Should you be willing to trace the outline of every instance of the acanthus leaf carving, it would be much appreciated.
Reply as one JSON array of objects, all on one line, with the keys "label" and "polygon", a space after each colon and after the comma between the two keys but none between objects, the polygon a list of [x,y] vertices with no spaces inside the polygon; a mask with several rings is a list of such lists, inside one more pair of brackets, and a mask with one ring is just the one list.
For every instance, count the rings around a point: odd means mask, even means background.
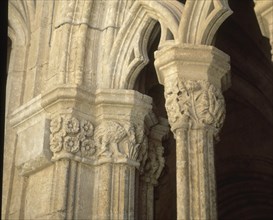
[{"label": "acanthus leaf carving", "polygon": [[215,136],[217,135],[222,126],[224,120],[225,114],[225,104],[224,99],[220,90],[213,85],[207,81],[203,80],[189,80],[178,79],[173,87],[171,83],[166,85],[165,88],[166,108],[168,113],[169,120],[173,131],[177,129],[182,127],[191,128],[197,128],[210,127],[214,129]]}]

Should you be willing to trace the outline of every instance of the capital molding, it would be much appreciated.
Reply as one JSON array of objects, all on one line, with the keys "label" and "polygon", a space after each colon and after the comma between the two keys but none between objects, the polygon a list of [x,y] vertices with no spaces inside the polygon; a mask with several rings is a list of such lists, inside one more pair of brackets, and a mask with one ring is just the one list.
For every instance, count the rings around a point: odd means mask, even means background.
[{"label": "capital molding", "polygon": [[45,91],[41,95],[41,104],[44,109],[49,113],[53,115],[55,114],[69,113],[78,112],[78,114],[86,114],[90,115],[89,110],[93,108],[95,97],[95,92],[91,90],[77,85],[71,84],[63,84],[61,85],[57,85]]},{"label": "capital molding", "polygon": [[155,56],[156,58],[155,63],[156,69],[160,83],[164,85],[165,89],[166,107],[171,128],[175,135],[177,129],[211,129],[216,137],[223,124],[225,113],[225,103],[221,92],[229,87],[230,83],[229,72],[230,68],[229,63],[229,57],[224,53],[212,46],[196,45],[181,45],[177,46],[165,48],[156,52]]},{"label": "capital molding", "polygon": [[51,120],[50,148],[53,153],[52,161],[55,161],[66,158],[85,163],[93,166],[108,163],[121,163],[139,168],[141,158],[139,157],[141,150],[147,148],[146,137],[144,131],[144,123],[145,117],[151,110],[151,98],[135,91],[114,89],[101,89],[95,92],[95,98],[89,104],[94,107],[89,109],[85,114],[94,116],[96,120],[86,118],[83,114],[79,114],[81,108],[75,106],[78,111],[64,112],[58,111],[59,115],[54,113],[55,117]]},{"label": "capital molding", "polygon": [[[17,132],[20,142],[17,161],[17,165],[22,175],[29,175],[60,159],[69,159],[91,165],[99,165],[105,163],[122,163],[134,166],[139,168],[141,158],[139,157],[141,149],[147,148],[145,129],[145,117],[152,110],[151,98],[135,91],[130,90],[108,89],[102,89],[95,92],[73,85],[61,85],[53,88],[36,97],[16,110],[10,117],[10,122]],[[33,139],[26,138],[31,134],[33,135]],[[120,132],[121,137],[116,136],[117,132]]]},{"label": "capital molding", "polygon": [[201,45],[185,44],[181,44],[163,48],[155,52],[155,67],[157,72],[158,78],[160,83],[164,85],[167,81],[174,77],[182,78],[188,80],[205,80],[211,83],[216,87],[225,91],[230,85],[230,67],[229,63],[230,59],[228,55],[213,46]]},{"label": "capital molding", "polygon": [[97,125],[94,136],[95,142],[99,150],[98,151],[97,160],[103,162],[107,162],[112,161],[116,163],[126,163],[139,168],[143,153],[147,148],[147,137],[145,133],[145,119],[151,111],[152,107],[151,103],[152,99],[149,97],[133,90],[113,89],[101,89],[96,92],[96,98],[95,102],[96,108],[96,113],[95,111]]},{"label": "capital molding", "polygon": [[144,121],[145,116],[150,112],[152,108],[151,104],[152,100],[150,97],[133,90],[119,89],[100,89],[96,91],[95,107],[96,105],[95,115],[98,123],[103,120],[117,120],[140,121]]},{"label": "capital molding", "polygon": [[118,121],[103,121],[95,127],[89,120],[79,120],[78,118],[71,116],[64,116],[62,117],[58,117],[52,120],[50,128],[51,133],[50,138],[50,149],[53,153],[52,161],[55,161],[66,158],[94,166],[108,163],[127,164],[132,166],[139,167],[139,152],[142,146],[145,142],[145,137],[143,132],[139,132],[132,123]]}]

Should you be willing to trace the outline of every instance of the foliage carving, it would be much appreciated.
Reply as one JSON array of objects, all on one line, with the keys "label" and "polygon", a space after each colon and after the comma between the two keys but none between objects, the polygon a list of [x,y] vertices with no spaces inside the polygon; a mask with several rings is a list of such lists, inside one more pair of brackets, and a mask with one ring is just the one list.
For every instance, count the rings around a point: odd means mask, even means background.
[{"label": "foliage carving", "polygon": [[183,127],[197,128],[210,127],[214,129],[216,135],[221,128],[224,120],[225,114],[225,104],[224,99],[220,90],[213,85],[207,81],[203,80],[177,80],[175,84],[167,84],[165,88],[166,108],[168,113],[169,121],[172,127],[172,130]]}]

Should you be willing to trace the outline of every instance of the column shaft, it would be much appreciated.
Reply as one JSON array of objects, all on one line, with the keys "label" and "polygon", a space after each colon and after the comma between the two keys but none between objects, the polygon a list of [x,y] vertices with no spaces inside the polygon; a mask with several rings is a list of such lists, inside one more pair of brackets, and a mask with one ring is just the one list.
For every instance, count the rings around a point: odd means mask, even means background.
[{"label": "column shaft", "polygon": [[177,192],[177,219],[189,219],[190,204],[189,201],[189,174],[188,143],[188,134],[187,130],[182,129],[178,131],[176,141],[176,164]]},{"label": "column shaft", "polygon": [[213,134],[209,131],[200,129],[196,130],[179,129],[176,133],[177,149],[176,148],[177,160],[177,200],[177,219],[216,219],[215,184],[214,154],[213,147]]},{"label": "column shaft", "polygon": [[96,179],[96,184],[95,188],[97,201],[95,202],[96,204],[93,208],[97,213],[94,217],[94,219],[134,219],[134,205],[135,183],[135,168],[124,164],[112,164],[104,164],[98,167],[97,166]]},{"label": "column shaft", "polygon": [[110,164],[105,164],[99,167],[98,167],[96,172],[97,176],[96,179],[97,181],[95,190],[97,195],[97,205],[96,210],[97,214],[94,219],[110,219],[111,194],[112,170],[112,165]]}]

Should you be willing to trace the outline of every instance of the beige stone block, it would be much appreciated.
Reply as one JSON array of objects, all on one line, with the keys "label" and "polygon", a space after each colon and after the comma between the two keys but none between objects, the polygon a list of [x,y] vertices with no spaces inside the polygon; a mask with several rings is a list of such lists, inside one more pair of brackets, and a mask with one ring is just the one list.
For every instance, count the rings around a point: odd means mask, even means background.
[{"label": "beige stone block", "polygon": [[23,130],[18,133],[18,147],[17,145],[18,151],[16,157],[16,166],[18,167],[22,174],[28,174],[36,171],[50,164],[51,156],[50,150],[48,149],[49,143],[49,120],[45,119],[46,118],[42,118],[34,124]]},{"label": "beige stone block", "polygon": [[23,96],[24,103],[28,102],[29,101],[33,98],[34,95],[35,81],[36,76],[37,72],[37,68],[35,67],[26,72],[26,76],[24,80],[24,98]]},{"label": "beige stone block", "polygon": [[40,33],[40,29],[37,29],[36,31],[31,34],[31,42],[29,50],[28,61],[28,69],[35,67],[37,64],[37,60],[39,59],[38,52],[39,54],[39,49]]},{"label": "beige stone block", "polygon": [[38,67],[37,73],[36,76],[34,92],[34,97],[42,93],[42,92],[46,85],[45,84],[45,79],[48,69],[48,62],[47,62],[40,64]]},{"label": "beige stone block", "polygon": [[10,62],[10,66],[11,66],[9,70],[12,71],[25,71],[25,65],[27,58],[27,52],[29,45],[20,46],[15,44],[16,45],[12,45],[12,49]]},{"label": "beige stone block", "polygon": [[45,169],[30,176],[28,180],[28,184],[26,190],[25,204],[25,208],[24,219],[47,219],[47,214],[48,216],[50,212],[51,198],[52,184],[53,178],[54,166],[50,166]]},{"label": "beige stone block", "polygon": [[6,208],[10,200],[9,195],[13,182],[13,177],[14,159],[16,140],[16,134],[14,130],[15,129],[12,129],[10,125],[7,125],[5,130],[7,134],[10,134],[5,137],[4,153],[3,170],[3,176],[2,195],[2,219],[5,219],[7,209]]},{"label": "beige stone block", "polygon": [[11,184],[9,189],[10,191],[10,200],[8,204],[7,211],[8,211],[7,215],[9,219],[22,219],[23,207],[23,202],[24,192],[26,184],[24,177],[20,176],[18,170],[14,169],[11,174],[13,175],[13,179],[11,180]]},{"label": "beige stone block", "polygon": [[20,106],[23,94],[23,90],[24,86],[23,84],[24,76],[24,72],[22,71],[17,72],[13,71],[15,72],[9,72],[8,79],[7,79],[6,98],[6,114],[8,115],[12,113],[17,108]]},{"label": "beige stone block", "polygon": [[95,168],[84,164],[80,164],[78,170],[78,176],[77,183],[78,181],[77,188],[77,194],[75,210],[75,218],[78,219],[92,219],[92,213],[95,211],[91,209],[90,198],[95,198],[94,195],[94,174],[95,174],[94,170]]}]

